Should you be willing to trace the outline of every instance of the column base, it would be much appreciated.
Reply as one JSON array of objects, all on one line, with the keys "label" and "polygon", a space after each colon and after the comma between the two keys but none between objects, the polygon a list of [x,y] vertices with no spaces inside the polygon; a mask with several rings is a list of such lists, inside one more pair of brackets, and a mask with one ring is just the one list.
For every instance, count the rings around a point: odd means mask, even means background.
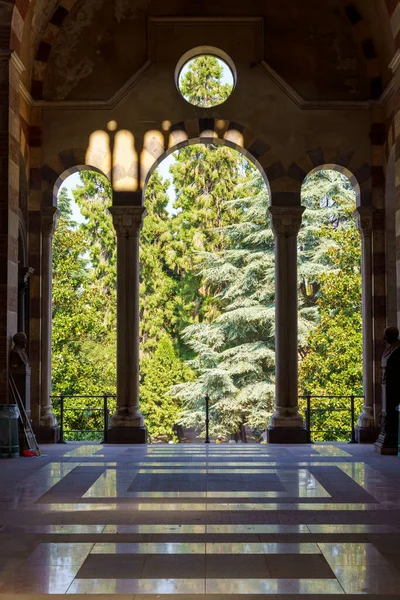
[{"label": "column base", "polygon": [[34,433],[37,440],[38,444],[54,444],[59,442],[60,434],[60,428],[58,425],[54,427],[47,427],[42,425],[36,426],[34,424],[33,429]]},{"label": "column base", "polygon": [[113,427],[107,430],[107,443],[114,444],[147,444],[147,429],[144,425],[143,427]]},{"label": "column base", "polygon": [[271,444],[291,444],[310,443],[309,432],[305,428],[301,427],[268,427],[267,432],[267,442]]},{"label": "column base", "polygon": [[373,426],[369,427],[355,426],[355,435],[357,443],[372,443],[376,442],[380,432],[379,428]]},{"label": "column base", "polygon": [[384,433],[386,434],[380,434],[377,440],[374,445],[374,451],[380,454],[385,455],[396,455],[397,457],[398,451],[398,440],[396,434],[390,434]]}]

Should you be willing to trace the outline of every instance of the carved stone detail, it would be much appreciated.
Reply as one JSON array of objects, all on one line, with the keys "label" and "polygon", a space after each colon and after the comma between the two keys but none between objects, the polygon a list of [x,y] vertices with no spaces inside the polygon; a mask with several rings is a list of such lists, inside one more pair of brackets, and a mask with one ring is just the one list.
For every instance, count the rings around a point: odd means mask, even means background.
[{"label": "carved stone detail", "polygon": [[373,211],[372,207],[360,206],[355,209],[353,213],[356,220],[356,225],[359,232],[362,237],[371,235],[373,227]]},{"label": "carved stone detail", "polygon": [[114,227],[118,237],[125,237],[138,236],[143,224],[143,220],[147,213],[145,208],[141,206],[113,206],[109,208],[112,218]]},{"label": "carved stone detail", "polygon": [[268,209],[271,215],[271,223],[273,231],[275,235],[284,235],[288,236],[297,235],[300,229],[302,221],[302,215],[305,209],[303,206],[289,207],[275,206],[270,206]]},{"label": "carved stone detail", "polygon": [[60,216],[60,211],[53,207],[45,207],[42,211],[42,233],[44,237],[48,237],[52,238],[56,229],[57,223]]}]

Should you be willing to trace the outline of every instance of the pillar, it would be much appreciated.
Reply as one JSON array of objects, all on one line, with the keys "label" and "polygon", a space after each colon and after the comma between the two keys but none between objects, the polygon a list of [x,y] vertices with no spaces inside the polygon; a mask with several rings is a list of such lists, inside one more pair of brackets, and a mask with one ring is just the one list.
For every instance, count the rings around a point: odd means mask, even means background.
[{"label": "pillar", "polygon": [[[399,126],[400,120],[400,51],[398,48],[389,66],[393,73],[394,90],[393,97],[393,123],[392,130],[394,139],[388,139],[388,148],[393,140],[394,144],[394,192],[395,196],[394,200],[395,222],[396,264],[396,313],[397,327],[400,327],[400,179],[399,175],[400,171],[400,130]],[[395,321],[389,325],[396,325]]]},{"label": "pillar", "polygon": [[111,417],[111,427],[108,433],[108,443],[147,443],[147,431],[144,425],[144,420],[139,408],[139,242],[140,232],[146,212],[143,206],[112,206],[110,210],[117,236],[117,405],[115,414]]},{"label": "pillar", "polygon": [[363,348],[363,388],[364,398],[362,411],[358,418],[358,423],[356,429],[356,438],[358,442],[374,442],[379,434],[379,429],[375,426],[374,403],[374,386],[373,333],[373,296],[372,273],[372,239],[373,211],[372,207],[360,206],[355,210],[354,214],[356,221],[357,227],[361,237],[362,249],[362,326]]},{"label": "pillar", "polygon": [[0,404],[9,403],[9,355],[12,337],[17,331],[18,293],[18,221],[19,199],[19,158],[20,136],[19,99],[20,76],[24,67],[14,52],[0,50],[0,200]]},{"label": "pillar", "polygon": [[301,225],[304,207],[298,206],[271,206],[269,210],[271,217],[272,228],[275,236],[275,332],[276,380],[275,411],[271,417],[270,424],[267,431],[269,443],[308,443],[308,434],[303,425],[303,420],[298,410],[298,293],[297,270],[297,235]]},{"label": "pillar", "polygon": [[52,272],[53,238],[59,215],[59,211],[54,207],[45,207],[42,211],[42,279],[41,302],[41,311],[42,315],[41,324],[41,397],[39,429],[37,432],[38,437],[41,442],[57,442],[59,429],[56,418],[52,410],[51,397],[52,341]]}]

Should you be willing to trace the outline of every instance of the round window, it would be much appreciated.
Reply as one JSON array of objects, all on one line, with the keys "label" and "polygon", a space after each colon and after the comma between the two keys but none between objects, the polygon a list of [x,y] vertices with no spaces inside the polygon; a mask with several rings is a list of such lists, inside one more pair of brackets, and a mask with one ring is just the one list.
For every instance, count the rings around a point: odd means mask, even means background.
[{"label": "round window", "polygon": [[[184,56],[178,64],[176,74],[176,80],[178,89],[187,102],[195,106],[205,108],[210,108],[221,104],[226,101],[234,89],[236,73],[232,62],[226,55],[217,49],[203,48],[203,52],[193,56],[193,51]],[[204,50],[214,50],[215,52],[206,52]],[[222,53],[224,57],[218,55]]]}]

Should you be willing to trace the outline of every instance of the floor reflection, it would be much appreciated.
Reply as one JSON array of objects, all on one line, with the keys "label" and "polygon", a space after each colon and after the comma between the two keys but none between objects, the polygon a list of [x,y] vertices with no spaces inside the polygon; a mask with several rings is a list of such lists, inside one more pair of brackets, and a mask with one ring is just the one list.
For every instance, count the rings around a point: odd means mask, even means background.
[{"label": "floor reflection", "polygon": [[0,600],[23,594],[98,595],[146,598],[207,596],[244,598],[255,596],[315,597],[354,594],[400,597],[400,474],[397,461],[374,455],[369,447],[352,447],[342,444],[316,444],[312,446],[273,446],[230,444],[219,446],[189,445],[137,447],[75,444],[49,447],[47,456],[29,464],[24,459],[0,463]]}]

